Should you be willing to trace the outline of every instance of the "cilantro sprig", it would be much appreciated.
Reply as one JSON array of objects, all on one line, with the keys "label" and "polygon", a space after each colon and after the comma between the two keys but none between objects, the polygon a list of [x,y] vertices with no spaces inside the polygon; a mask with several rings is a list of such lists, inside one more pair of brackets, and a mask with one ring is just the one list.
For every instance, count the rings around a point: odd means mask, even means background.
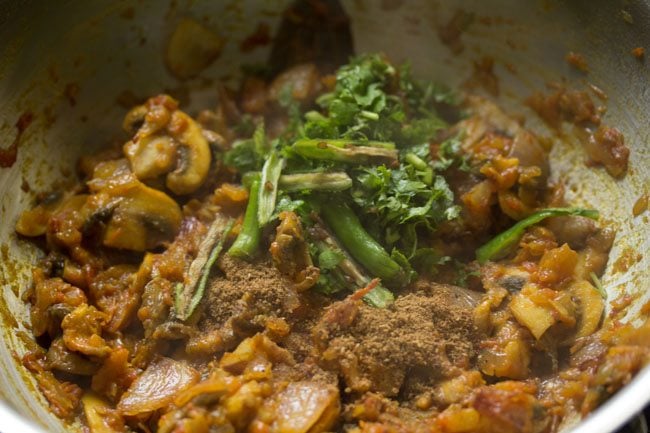
[{"label": "cilantro sprig", "polygon": [[[437,111],[441,105],[454,105],[453,93],[433,83],[415,80],[408,65],[395,67],[380,54],[357,56],[337,71],[334,88],[316,99],[317,109],[302,113],[302,107],[291,99],[291,91],[280,94],[280,103],[288,119],[286,131],[272,143],[265,139],[263,126],[257,128],[251,139],[237,142],[224,158],[225,163],[239,170],[244,178],[255,179],[269,155],[281,155],[284,164],[281,172],[273,171],[278,190],[277,195],[260,193],[258,202],[265,206],[258,232],[283,209],[293,209],[299,214],[306,226],[313,225],[313,214],[319,214],[336,237],[331,245],[324,245],[322,240],[311,239],[312,260],[321,268],[320,291],[333,294],[351,283],[364,286],[372,277],[383,276],[389,286],[403,285],[414,276],[413,267],[434,266],[442,260],[432,249],[418,243],[421,234],[433,234],[441,224],[457,217],[459,212],[452,191],[441,173],[454,165],[462,169],[463,161],[457,141],[448,140],[441,145],[438,154],[432,157],[430,144],[447,125]],[[336,203],[325,203],[322,188],[315,188],[313,182],[300,182],[334,174],[346,183],[337,189]],[[341,226],[337,222],[344,212],[354,224]],[[362,264],[365,271],[352,271],[351,260]],[[357,248],[358,238],[373,248]],[[321,202],[320,210],[306,204]],[[345,250],[332,247],[340,241]],[[291,179],[290,187],[285,190],[287,182],[282,180]],[[341,212],[331,212],[335,204]]]}]

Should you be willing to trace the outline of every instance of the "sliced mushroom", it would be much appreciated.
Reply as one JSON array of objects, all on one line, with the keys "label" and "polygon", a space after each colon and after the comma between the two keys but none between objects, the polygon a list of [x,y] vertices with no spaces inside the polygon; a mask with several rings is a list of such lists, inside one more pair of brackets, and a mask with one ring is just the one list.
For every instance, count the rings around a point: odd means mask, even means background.
[{"label": "sliced mushroom", "polygon": [[203,184],[207,176],[211,162],[210,147],[201,127],[189,116],[178,109],[178,103],[167,95],[160,95],[148,100],[145,105],[133,108],[125,117],[124,128],[128,131],[132,131],[140,125],[132,140],[124,144],[124,152],[136,177],[141,180],[154,179],[167,173],[166,185],[173,192],[180,195],[192,193]]},{"label": "sliced mushroom", "polygon": [[120,198],[114,206],[110,219],[107,223],[103,238],[103,244],[108,247],[137,251],[143,251],[152,249],[160,245],[164,242],[172,240],[179,231],[182,218],[181,210],[177,203],[165,193],[146,186],[140,182],[134,181],[119,193]]},{"label": "sliced mushroom", "polygon": [[167,173],[173,169],[176,162],[177,148],[177,144],[171,137],[164,135],[154,135],[152,136],[141,137],[138,141],[130,141],[125,144],[124,151],[130,162],[134,174],[141,180],[151,179]]},{"label": "sliced mushroom", "polygon": [[176,170],[168,174],[166,183],[168,188],[175,193],[180,195],[192,193],[202,185],[206,178],[211,164],[211,154],[208,142],[204,136],[201,127],[192,119],[184,113],[176,111],[172,117],[169,128],[172,133],[179,142],[177,166]]},{"label": "sliced mushroom", "polygon": [[546,331],[557,322],[553,314],[553,310],[536,304],[526,296],[520,292],[512,297],[509,307],[516,320],[522,325],[529,329],[535,338],[539,340]]},{"label": "sliced mushroom", "polygon": [[130,163],[131,169],[138,179],[142,180],[154,178],[172,170],[175,164],[176,150],[176,144],[164,131],[171,118],[171,113],[176,110],[178,105],[176,101],[164,94],[150,99],[143,105],[135,107],[128,112],[123,123],[123,128],[128,132],[134,134],[133,139],[125,144],[123,150]]},{"label": "sliced mushroom", "polygon": [[86,220],[84,224],[84,236],[95,236],[104,246],[137,251],[143,251],[154,248],[174,238],[179,230],[182,217],[181,211],[177,203],[165,193],[146,186],[131,173],[125,160],[117,160],[99,164],[94,173],[94,178],[87,183],[92,193],[86,202],[83,209]]},{"label": "sliced mushroom", "polygon": [[118,159],[99,163],[94,169],[92,179],[86,183],[91,193],[96,193],[105,190],[109,190],[114,187],[132,182],[136,179],[129,167],[129,162],[125,159]]},{"label": "sliced mushroom", "polygon": [[140,128],[143,124],[148,110],[145,105],[139,105],[130,110],[125,117],[122,126],[125,131],[131,134],[135,134]]},{"label": "sliced mushroom", "polygon": [[179,79],[188,79],[196,76],[213,62],[220,54],[224,43],[223,39],[212,31],[193,19],[183,18],[177,25],[170,38],[166,49],[165,62],[171,73]]},{"label": "sliced mushroom", "polygon": [[579,309],[579,314],[576,334],[576,338],[586,337],[596,331],[601,321],[605,305],[603,298],[596,288],[588,282],[584,280],[580,280],[573,283],[569,288],[571,295],[575,298],[578,303]]}]

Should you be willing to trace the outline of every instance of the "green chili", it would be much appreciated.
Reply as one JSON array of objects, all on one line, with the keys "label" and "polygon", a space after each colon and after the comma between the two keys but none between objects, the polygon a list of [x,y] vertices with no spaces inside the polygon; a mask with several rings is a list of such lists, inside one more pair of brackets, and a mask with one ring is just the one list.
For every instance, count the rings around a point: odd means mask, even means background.
[{"label": "green chili", "polygon": [[500,257],[519,241],[527,228],[538,223],[547,218],[557,216],[581,216],[593,219],[598,219],[599,215],[597,210],[577,208],[549,208],[534,213],[526,218],[518,222],[507,230],[501,233],[478,249],[476,251],[476,257],[479,263],[483,264],[489,260]]},{"label": "green chili", "polygon": [[369,141],[365,142],[345,140],[313,139],[302,139],[295,142],[292,147],[295,152],[307,159],[324,160],[347,163],[362,164],[368,165],[375,164],[389,164],[397,163],[398,153],[393,142],[385,142]]},{"label": "green chili", "polygon": [[332,199],[333,201],[321,204],[321,213],[324,220],[332,230],[335,236],[356,260],[370,272],[372,276],[379,277],[388,287],[398,287],[404,284],[406,280],[404,271],[398,263],[394,261],[381,245],[370,236],[362,226],[358,218],[348,205]]},{"label": "green chili", "polygon": [[277,152],[273,150],[267,159],[262,169],[259,193],[259,200],[257,214],[259,224],[261,228],[269,222],[275,209],[278,188],[278,184],[284,160],[280,158]]},{"label": "green chili", "polygon": [[258,220],[258,205],[260,184],[260,180],[253,180],[249,195],[249,200],[241,230],[235,241],[228,252],[231,256],[246,260],[251,260],[257,252],[261,235],[261,229]]}]

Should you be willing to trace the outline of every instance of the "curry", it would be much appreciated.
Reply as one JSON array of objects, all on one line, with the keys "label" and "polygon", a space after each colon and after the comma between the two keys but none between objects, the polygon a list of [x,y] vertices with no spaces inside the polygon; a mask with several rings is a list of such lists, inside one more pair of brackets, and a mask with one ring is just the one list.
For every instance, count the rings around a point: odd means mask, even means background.
[{"label": "curry", "polygon": [[[31,305],[32,332],[39,345],[22,358],[55,414],[68,421],[80,419],[92,433],[121,432],[377,433],[384,432],[556,432],[567,418],[588,413],[624,384],[650,360],[650,321],[636,329],[605,316],[606,294],[600,283],[615,236],[596,210],[566,204],[562,182],[552,182],[547,147],[535,135],[487,99],[414,78],[407,65],[395,65],[382,55],[364,54],[330,72],[311,63],[293,64],[275,76],[251,72],[236,91],[219,85],[219,106],[189,115],[171,95],[156,95],[125,112],[123,145],[81,158],[76,188],[48,193],[16,222],[16,232],[41,243],[45,256],[33,271],[34,284],[26,299]],[[555,96],[536,95],[530,102],[550,122],[575,121],[585,127],[593,166],[620,178],[626,172],[628,153],[619,130],[601,125],[598,117],[579,114],[590,107],[582,97],[560,88]]]}]

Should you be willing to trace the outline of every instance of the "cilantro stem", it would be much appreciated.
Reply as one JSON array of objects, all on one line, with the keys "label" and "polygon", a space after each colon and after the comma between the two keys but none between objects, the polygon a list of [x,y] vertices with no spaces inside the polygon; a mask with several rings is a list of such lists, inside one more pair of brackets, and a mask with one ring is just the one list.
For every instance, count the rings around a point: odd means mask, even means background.
[{"label": "cilantro stem", "polygon": [[423,171],[427,170],[429,167],[427,163],[422,159],[415,154],[413,153],[407,153],[405,156],[405,161],[410,164],[418,170]]},{"label": "cilantro stem", "polygon": [[302,139],[295,142],[292,147],[296,153],[308,159],[323,160],[366,165],[387,163],[390,164],[397,162],[398,154],[394,144],[389,142],[381,142],[371,141],[363,142],[344,140],[306,139]]},{"label": "cilantro stem", "polygon": [[259,226],[262,227],[267,224],[272,217],[276,202],[278,188],[278,184],[284,160],[280,158],[277,152],[273,150],[267,159],[263,167],[261,175],[261,181],[259,193],[259,200],[257,214]]},{"label": "cilantro stem", "polygon": [[318,172],[316,173],[304,173],[284,175],[280,176],[279,181],[279,188],[284,191],[291,192],[304,190],[319,191],[341,191],[351,188],[353,183],[351,178],[344,172],[338,172],[328,173]]},{"label": "cilantro stem", "polygon": [[321,106],[327,106],[332,100],[336,98],[336,96],[333,92],[329,92],[323,94],[316,99],[316,103]]},{"label": "cilantro stem", "polygon": [[362,117],[366,119],[375,121],[379,120],[379,114],[377,114],[377,113],[365,110],[363,110],[358,114]]},{"label": "cilantro stem", "polygon": [[335,235],[350,254],[356,260],[370,272],[371,276],[376,276],[380,278],[390,287],[400,287],[406,280],[404,271],[398,263],[394,261],[382,246],[365,231],[356,215],[347,204],[333,200],[321,205],[321,213],[324,220],[331,228]]},{"label": "cilantro stem", "polygon": [[316,111],[312,110],[304,114],[305,119],[308,121],[322,121],[327,119],[324,115]]},{"label": "cilantro stem", "polygon": [[234,257],[247,260],[252,259],[256,254],[260,240],[261,230],[258,221],[258,205],[260,185],[260,180],[253,180],[249,195],[249,201],[246,210],[243,223],[240,232],[235,241],[227,253]]},{"label": "cilantro stem", "polygon": [[520,221],[507,230],[501,233],[478,249],[476,251],[476,255],[478,262],[482,264],[494,258],[498,258],[507,252],[509,248],[516,244],[523,235],[526,229],[531,226],[536,224],[549,217],[560,216],[581,216],[595,219],[599,219],[599,212],[595,210],[579,208],[549,208],[534,213],[526,218]]}]

